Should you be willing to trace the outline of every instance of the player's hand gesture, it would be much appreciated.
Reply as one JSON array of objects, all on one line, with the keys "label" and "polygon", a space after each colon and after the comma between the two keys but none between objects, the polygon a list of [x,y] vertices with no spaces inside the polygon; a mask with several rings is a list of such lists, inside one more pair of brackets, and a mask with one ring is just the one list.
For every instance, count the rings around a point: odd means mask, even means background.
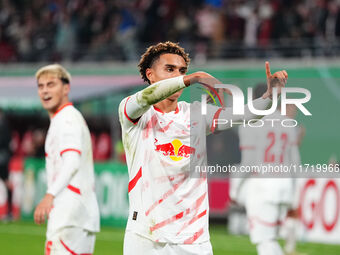
[{"label": "player's hand gesture", "polygon": [[34,220],[37,224],[41,224],[44,223],[46,218],[48,218],[48,216],[53,207],[53,202],[54,196],[50,194],[46,194],[36,208],[34,214]]},{"label": "player's hand gesture", "polygon": [[273,74],[271,74],[269,62],[267,60],[265,64],[265,65],[267,80],[267,90],[262,97],[263,99],[268,98],[266,97],[272,98],[272,90],[275,86],[278,90],[278,94],[279,96],[281,92],[281,88],[285,86],[287,82],[288,76],[287,72],[284,70],[276,72]]}]

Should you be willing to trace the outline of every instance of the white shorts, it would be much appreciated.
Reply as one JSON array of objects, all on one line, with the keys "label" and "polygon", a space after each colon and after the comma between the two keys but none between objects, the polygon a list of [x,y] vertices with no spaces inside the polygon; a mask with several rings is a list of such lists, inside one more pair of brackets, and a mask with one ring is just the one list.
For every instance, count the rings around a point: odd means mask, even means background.
[{"label": "white shorts", "polygon": [[273,240],[277,239],[279,234],[279,230],[282,224],[286,217],[288,205],[284,204],[279,204],[268,202],[259,202],[255,203],[247,203],[246,206],[247,216],[249,224],[250,239],[253,244],[257,244],[264,241],[269,240]]},{"label": "white shorts", "polygon": [[212,247],[210,241],[202,243],[196,244],[179,244],[165,243],[155,242],[149,239],[132,232],[126,230],[124,240],[124,249],[123,254],[126,255],[140,255],[138,254],[147,255],[196,255],[194,254],[201,255],[213,255]]},{"label": "white shorts", "polygon": [[68,255],[73,254],[84,255],[88,255],[92,254],[94,250],[95,240],[95,233],[87,231],[81,228],[75,227],[65,227],[56,232],[47,238],[45,245],[45,255]]}]

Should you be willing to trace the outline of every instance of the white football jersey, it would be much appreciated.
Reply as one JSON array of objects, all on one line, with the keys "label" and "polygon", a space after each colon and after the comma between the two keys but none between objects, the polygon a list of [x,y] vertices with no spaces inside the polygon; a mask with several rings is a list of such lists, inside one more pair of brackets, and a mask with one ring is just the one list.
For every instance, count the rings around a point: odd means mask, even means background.
[{"label": "white football jersey", "polygon": [[129,97],[120,102],[119,115],[122,128],[122,135],[126,156],[129,174],[129,216],[126,230],[139,234],[156,242],[163,242],[188,244],[205,242],[209,240],[208,221],[208,215],[209,211],[207,181],[204,173],[194,177],[190,176],[190,164],[198,166],[206,165],[206,135],[210,133],[213,113],[219,111],[217,107],[208,106],[209,117],[202,116],[200,112],[202,105],[198,102],[191,104],[184,102],[179,102],[176,111],[165,113],[152,106],[134,123],[126,113],[126,103]]},{"label": "white football jersey", "polygon": [[[292,163],[297,164],[295,157],[292,153],[292,147],[297,145],[297,127],[285,127],[281,125],[281,121],[288,118],[281,115],[279,111],[278,111],[260,120],[265,124],[260,127],[245,127],[241,126],[239,127],[240,147],[241,151],[251,151],[252,154],[246,155],[242,155],[242,160],[241,165],[250,162],[253,164],[282,164],[287,165]],[[288,122],[284,125],[292,125],[292,122]]]},{"label": "white football jersey", "polygon": [[80,164],[79,168],[71,178],[69,183],[54,199],[53,208],[49,215],[47,231],[47,236],[51,235],[57,230],[66,226],[76,226],[92,232],[99,232],[99,211],[95,191],[95,182],[90,133],[86,123],[80,112],[73,107],[70,102],[59,109],[57,113],[52,117],[45,144],[47,180],[48,189],[53,184],[61,170],[63,153],[70,151],[74,151],[80,154]]},{"label": "white football jersey", "polygon": [[[260,166],[272,165],[273,166],[287,166],[296,165],[300,164],[300,159],[299,152],[297,148],[297,127],[286,127],[282,126],[281,121],[288,118],[286,116],[282,116],[279,111],[277,111],[269,116],[264,117],[262,120],[264,124],[262,127],[246,127],[240,126],[239,128],[240,148],[242,152],[242,159],[240,165],[247,166],[255,165]],[[292,176],[287,172],[281,171],[262,175],[263,178],[250,178],[250,182],[245,185],[249,185],[248,190],[249,197],[259,197],[259,199],[269,200],[274,202],[291,203],[293,198],[294,187],[292,178],[286,178]],[[256,176],[261,177],[260,173]],[[288,124],[293,125],[290,121]]]}]

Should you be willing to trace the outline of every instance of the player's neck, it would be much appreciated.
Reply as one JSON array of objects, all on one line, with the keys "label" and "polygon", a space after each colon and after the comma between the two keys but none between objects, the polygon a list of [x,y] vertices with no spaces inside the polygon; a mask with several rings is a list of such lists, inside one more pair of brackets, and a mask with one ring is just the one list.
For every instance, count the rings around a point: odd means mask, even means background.
[{"label": "player's neck", "polygon": [[62,109],[68,104],[70,104],[70,101],[67,99],[64,100],[56,107],[52,110],[48,111],[48,114],[51,120],[61,109]]},{"label": "player's neck", "polygon": [[154,103],[154,107],[158,108],[160,110],[165,113],[172,112],[170,111],[175,111],[177,108],[177,100],[173,100],[165,99],[161,101],[155,104]]}]

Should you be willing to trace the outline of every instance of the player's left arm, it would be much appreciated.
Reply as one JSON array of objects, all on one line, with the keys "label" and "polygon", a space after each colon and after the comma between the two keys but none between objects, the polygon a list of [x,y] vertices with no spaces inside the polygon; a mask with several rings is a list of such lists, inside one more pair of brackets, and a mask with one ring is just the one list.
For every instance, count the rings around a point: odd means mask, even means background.
[{"label": "player's left arm", "polygon": [[134,123],[137,123],[139,118],[154,104],[165,99],[166,98],[184,88],[187,86],[184,80],[184,76],[180,76],[159,81],[136,93],[122,100],[122,101],[119,107],[119,112],[124,114],[127,119]]}]

